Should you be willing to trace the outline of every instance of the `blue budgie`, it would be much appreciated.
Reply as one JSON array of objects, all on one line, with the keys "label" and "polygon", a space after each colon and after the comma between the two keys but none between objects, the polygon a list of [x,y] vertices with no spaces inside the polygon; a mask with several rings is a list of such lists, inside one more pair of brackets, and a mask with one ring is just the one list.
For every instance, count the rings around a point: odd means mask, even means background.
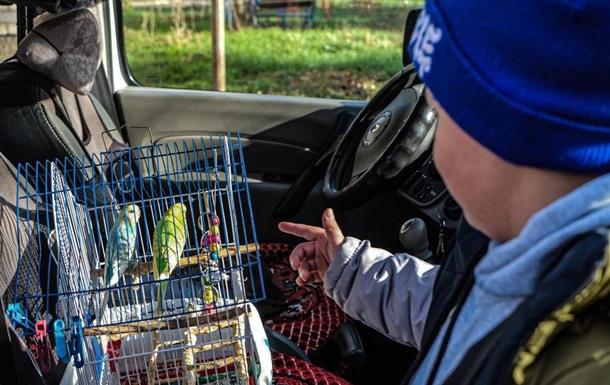
[{"label": "blue budgie", "polygon": [[[135,249],[137,234],[136,226],[141,214],[140,208],[134,204],[129,204],[119,211],[115,222],[108,235],[108,242],[106,247],[105,256],[104,282],[105,288],[109,288],[117,284],[119,280],[130,266]],[[98,322],[101,320],[107,307],[110,295],[110,291],[106,290],[103,297],[102,304],[98,312]]]},{"label": "blue budgie", "polygon": [[162,308],[167,287],[167,280],[173,270],[179,263],[179,259],[185,248],[188,232],[186,219],[185,215],[186,211],[186,206],[180,202],[170,207],[157,225],[154,231],[152,243],[153,265],[153,272],[155,280],[163,280],[160,284],[157,291],[157,307],[156,312],[158,317],[162,315]]}]

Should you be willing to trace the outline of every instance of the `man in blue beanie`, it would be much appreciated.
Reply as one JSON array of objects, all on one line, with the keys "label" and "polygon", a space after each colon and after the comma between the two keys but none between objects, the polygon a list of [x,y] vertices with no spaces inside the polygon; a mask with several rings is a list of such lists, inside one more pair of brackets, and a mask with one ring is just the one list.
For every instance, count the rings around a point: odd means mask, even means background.
[{"label": "man in blue beanie", "polygon": [[433,151],[436,166],[465,215],[455,235],[456,242],[442,267],[431,265],[406,254],[393,254],[342,234],[330,208],[322,217],[323,228],[286,222],[280,223],[280,230],[308,239],[291,253],[291,266],[299,271],[298,284],[323,280],[325,290],[347,313],[396,340],[417,347],[420,353],[405,384],[610,384],[610,241],[610,2],[603,0],[505,1],[429,0],[420,16],[410,43],[410,52],[421,79],[426,83],[426,97],[439,114]]}]

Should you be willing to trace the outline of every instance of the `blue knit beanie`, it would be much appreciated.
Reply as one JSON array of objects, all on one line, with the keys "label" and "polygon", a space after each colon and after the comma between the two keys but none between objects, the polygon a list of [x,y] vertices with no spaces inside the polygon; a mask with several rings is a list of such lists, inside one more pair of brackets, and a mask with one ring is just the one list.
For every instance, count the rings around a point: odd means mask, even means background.
[{"label": "blue knit beanie", "polygon": [[461,128],[478,142],[502,158],[515,164],[550,169],[583,173],[610,172],[610,0],[532,0],[526,1],[492,0],[428,0],[418,20],[409,45],[411,56],[421,78],[443,108]]}]

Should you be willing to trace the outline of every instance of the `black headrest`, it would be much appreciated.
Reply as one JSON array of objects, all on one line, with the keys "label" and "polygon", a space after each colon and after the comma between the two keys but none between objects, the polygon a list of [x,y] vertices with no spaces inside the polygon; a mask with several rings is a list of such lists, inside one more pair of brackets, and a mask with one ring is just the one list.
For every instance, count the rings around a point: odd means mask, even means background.
[{"label": "black headrest", "polygon": [[92,88],[96,72],[101,60],[101,45],[100,28],[94,3],[88,3],[58,14],[43,13],[36,19],[34,28],[19,44],[17,51],[17,56],[25,65],[50,79],[56,83],[76,94],[87,94]]}]

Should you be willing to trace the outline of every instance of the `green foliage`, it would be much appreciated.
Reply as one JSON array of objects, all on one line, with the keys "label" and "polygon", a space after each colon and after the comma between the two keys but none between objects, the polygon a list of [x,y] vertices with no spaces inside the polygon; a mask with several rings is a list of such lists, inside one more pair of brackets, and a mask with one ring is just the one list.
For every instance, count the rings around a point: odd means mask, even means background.
[{"label": "green foliage", "polygon": [[[330,11],[331,17],[327,20],[318,0],[315,28],[301,28],[302,20],[289,18],[286,26],[253,27],[248,22],[248,13],[240,15],[242,29],[235,31],[226,31],[225,38],[227,91],[268,94],[356,99],[368,99],[395,73],[401,69],[403,26],[407,12],[401,0],[392,0],[390,5],[374,0],[371,9],[364,5],[354,5],[355,0],[326,0],[332,4]],[[137,80],[145,85],[175,88],[212,89],[212,61],[209,7],[185,6],[183,16],[186,28],[175,28],[175,16],[170,8],[135,7],[133,0],[130,9],[124,11],[125,41],[130,69]],[[270,24],[274,20],[259,20]]]}]

